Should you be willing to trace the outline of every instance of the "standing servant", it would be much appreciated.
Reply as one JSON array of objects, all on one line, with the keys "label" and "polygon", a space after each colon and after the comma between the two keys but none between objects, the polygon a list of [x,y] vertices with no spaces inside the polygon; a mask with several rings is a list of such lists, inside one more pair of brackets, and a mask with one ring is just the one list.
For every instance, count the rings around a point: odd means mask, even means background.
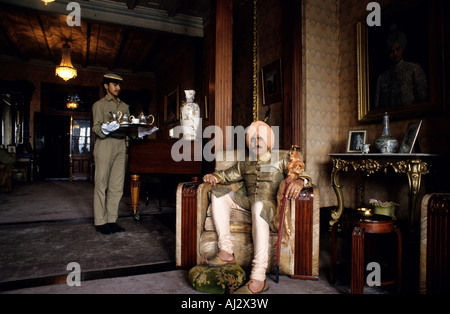
[{"label": "standing servant", "polygon": [[96,135],[96,140],[94,150],[95,169],[94,208],[94,222],[97,231],[103,234],[111,234],[117,232],[126,231],[117,224],[118,212],[119,203],[123,194],[123,189],[126,167],[126,135],[118,131],[120,124],[116,121],[112,121],[112,113],[122,112],[124,114],[130,115],[129,106],[118,98],[121,90],[121,84],[123,80],[120,76],[113,74],[105,74],[103,81],[103,85],[106,95],[92,106],[93,120],[93,130]]}]

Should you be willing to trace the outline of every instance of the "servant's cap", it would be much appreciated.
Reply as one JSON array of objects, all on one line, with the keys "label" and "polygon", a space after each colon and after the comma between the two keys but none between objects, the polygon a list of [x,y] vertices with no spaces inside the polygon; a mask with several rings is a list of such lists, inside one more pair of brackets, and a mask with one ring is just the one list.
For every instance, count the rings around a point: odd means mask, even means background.
[{"label": "servant's cap", "polygon": [[105,74],[104,77],[104,82],[117,82],[119,83],[123,81],[123,78],[115,74],[109,73],[110,74]]}]

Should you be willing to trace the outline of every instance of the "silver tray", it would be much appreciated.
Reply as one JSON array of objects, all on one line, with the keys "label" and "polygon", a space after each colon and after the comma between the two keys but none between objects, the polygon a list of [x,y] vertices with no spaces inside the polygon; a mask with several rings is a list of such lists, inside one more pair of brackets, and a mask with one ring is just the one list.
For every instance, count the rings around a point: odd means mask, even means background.
[{"label": "silver tray", "polygon": [[145,128],[145,127],[149,128],[154,127],[144,123],[135,124],[129,123],[121,123],[119,129],[119,130],[131,132],[137,132],[139,128]]}]

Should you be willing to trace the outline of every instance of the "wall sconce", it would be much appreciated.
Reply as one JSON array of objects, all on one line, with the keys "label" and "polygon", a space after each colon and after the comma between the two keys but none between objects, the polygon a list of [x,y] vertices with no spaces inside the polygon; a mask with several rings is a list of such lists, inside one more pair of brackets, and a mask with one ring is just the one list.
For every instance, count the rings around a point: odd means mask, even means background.
[{"label": "wall sconce", "polygon": [[62,52],[62,59],[60,65],[56,67],[55,74],[56,75],[60,76],[62,79],[66,81],[73,78],[77,76],[77,71],[74,67],[71,62],[70,50],[70,46],[66,43],[63,45]]}]

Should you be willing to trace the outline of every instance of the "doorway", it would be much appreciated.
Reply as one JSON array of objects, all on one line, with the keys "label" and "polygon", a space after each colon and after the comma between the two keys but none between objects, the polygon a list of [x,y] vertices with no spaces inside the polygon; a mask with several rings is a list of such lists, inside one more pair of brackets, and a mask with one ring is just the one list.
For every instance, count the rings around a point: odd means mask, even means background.
[{"label": "doorway", "polygon": [[36,113],[35,118],[35,150],[36,154],[35,165],[36,170],[35,177],[39,180],[89,180],[91,172],[90,168],[92,157],[91,141],[92,143],[91,120],[86,118],[78,118],[68,115],[49,115],[41,113]]},{"label": "doorway", "polygon": [[70,124],[71,116],[55,115],[49,115],[37,113],[35,121],[36,121],[36,128],[35,132],[36,136],[36,141],[35,145],[36,151],[36,178],[43,180],[70,180]]},{"label": "doorway", "polygon": [[72,165],[71,168],[71,179],[87,179],[90,177],[91,153],[91,121],[89,120],[73,119],[71,125],[71,151],[70,153]]}]

